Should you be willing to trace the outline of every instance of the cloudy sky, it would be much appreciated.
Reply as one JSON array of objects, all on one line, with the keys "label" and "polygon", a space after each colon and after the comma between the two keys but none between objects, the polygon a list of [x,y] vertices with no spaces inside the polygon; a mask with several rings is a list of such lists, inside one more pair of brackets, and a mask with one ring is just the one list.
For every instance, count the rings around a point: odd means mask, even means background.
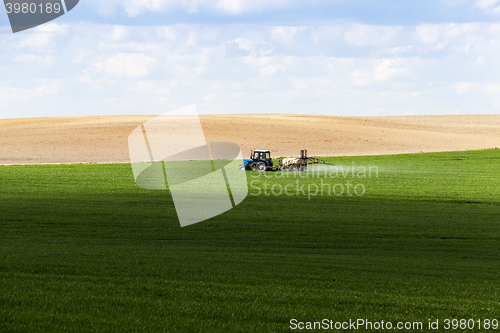
[{"label": "cloudy sky", "polygon": [[196,104],[201,113],[285,113],[357,116],[365,115],[452,114],[498,113],[500,102],[500,0],[309,0],[81,0],[77,7],[59,19],[25,32],[12,34],[5,9],[0,7],[0,118],[124,114],[159,114],[190,104]]}]

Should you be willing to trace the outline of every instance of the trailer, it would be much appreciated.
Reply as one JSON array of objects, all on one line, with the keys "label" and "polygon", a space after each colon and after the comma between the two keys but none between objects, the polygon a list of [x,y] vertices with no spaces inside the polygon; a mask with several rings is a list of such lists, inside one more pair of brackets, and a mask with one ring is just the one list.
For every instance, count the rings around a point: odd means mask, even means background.
[{"label": "trailer", "polygon": [[280,170],[288,170],[294,172],[301,171],[305,171],[309,165],[321,164],[326,165],[334,165],[314,157],[308,157],[307,150],[301,150],[300,158],[283,158],[280,162]]}]

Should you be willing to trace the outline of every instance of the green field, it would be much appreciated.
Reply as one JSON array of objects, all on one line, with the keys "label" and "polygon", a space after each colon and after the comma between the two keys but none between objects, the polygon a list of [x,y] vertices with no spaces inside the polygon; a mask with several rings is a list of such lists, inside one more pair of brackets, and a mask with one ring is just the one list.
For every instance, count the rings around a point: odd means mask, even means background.
[{"label": "green field", "polygon": [[[365,319],[375,322],[424,322],[439,320],[442,332],[445,319],[500,319],[500,150],[463,152],[332,158],[328,161],[344,168],[378,167],[378,175],[359,177],[350,173],[307,178],[297,174],[266,173],[267,178],[254,172],[247,172],[249,184],[253,181],[249,196],[234,209],[207,221],[183,228],[179,226],[169,191],[140,190],[135,184],[129,164],[101,165],[19,166],[0,166],[0,332],[100,332],[104,331],[187,332],[290,332],[290,320],[306,321]],[[311,196],[293,190],[295,185],[344,184],[349,180],[354,185],[361,184],[365,190],[363,196],[327,194]],[[277,192],[290,183],[289,195],[265,195],[265,186]]]}]

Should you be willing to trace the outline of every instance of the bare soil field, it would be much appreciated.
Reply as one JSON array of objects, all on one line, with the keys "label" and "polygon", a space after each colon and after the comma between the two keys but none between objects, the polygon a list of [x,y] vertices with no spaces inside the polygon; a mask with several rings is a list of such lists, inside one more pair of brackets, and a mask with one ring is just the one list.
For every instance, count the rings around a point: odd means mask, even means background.
[{"label": "bare soil field", "polygon": [[[387,117],[348,117],[270,114],[206,115],[200,117],[205,134],[208,142],[233,142],[241,147],[244,157],[248,156],[253,149],[270,149],[273,157],[284,156],[298,156],[301,149],[307,149],[310,156],[334,156],[391,154],[488,149],[500,147],[500,115],[397,116]],[[128,136],[134,129],[155,116],[91,116],[83,117],[0,119],[0,165],[59,163],[129,163],[128,146]]]}]

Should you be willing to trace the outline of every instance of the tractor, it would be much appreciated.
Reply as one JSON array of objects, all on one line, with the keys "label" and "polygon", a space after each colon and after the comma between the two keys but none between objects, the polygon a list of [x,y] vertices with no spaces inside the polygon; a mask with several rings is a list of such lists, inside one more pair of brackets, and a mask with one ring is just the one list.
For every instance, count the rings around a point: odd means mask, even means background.
[{"label": "tractor", "polygon": [[243,159],[244,164],[240,165],[240,170],[268,171],[273,170],[273,162],[271,158],[271,154],[269,150],[256,150],[251,152],[251,155],[249,159]]},{"label": "tractor", "polygon": [[256,150],[251,152],[250,159],[243,159],[244,164],[240,165],[240,170],[267,171],[280,171],[287,170],[292,172],[303,171],[307,170],[308,165],[315,164],[334,165],[314,157],[308,157],[307,150],[301,150],[300,158],[292,158],[281,157],[277,158],[278,166],[274,166],[271,158],[271,154],[269,150]]}]

